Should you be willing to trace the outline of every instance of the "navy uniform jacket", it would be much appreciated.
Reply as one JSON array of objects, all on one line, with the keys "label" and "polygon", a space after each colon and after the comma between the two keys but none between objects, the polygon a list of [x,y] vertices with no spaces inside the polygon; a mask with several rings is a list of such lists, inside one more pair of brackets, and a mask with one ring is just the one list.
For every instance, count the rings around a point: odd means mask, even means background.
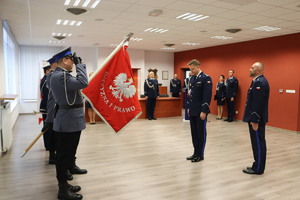
[{"label": "navy uniform jacket", "polygon": [[189,102],[188,106],[189,110],[189,115],[192,116],[200,116],[200,113],[203,112],[207,114],[211,111],[210,110],[209,106],[211,101],[212,91],[212,82],[211,77],[201,72],[197,77],[193,76],[190,81],[189,96]]},{"label": "navy uniform jacket", "polygon": [[[75,132],[83,130],[86,126],[85,125],[85,119],[83,107],[79,107],[68,109],[62,108],[69,105],[67,101],[67,97],[70,104],[74,102],[74,106],[79,105],[83,105],[83,99],[80,94],[80,89],[83,89],[88,86],[88,80],[86,72],[86,68],[85,64],[77,64],[76,67],[77,74],[74,78],[69,72],[62,68],[58,67],[56,69],[53,73],[51,77],[50,86],[55,102],[58,106],[58,110],[54,119],[53,130],[60,132]],[[67,95],[65,89],[65,82],[66,83],[66,87]]]},{"label": "navy uniform jacket", "polygon": [[[55,101],[53,97],[51,89],[49,89],[47,105],[47,117],[45,121],[45,122],[52,123],[53,123],[54,119],[54,115],[55,111],[54,106],[55,108]],[[53,71],[51,71],[47,76],[47,87],[50,88],[50,85],[51,77],[53,73]]]},{"label": "navy uniform jacket", "polygon": [[238,80],[234,77],[229,77],[231,78],[227,78],[226,81],[225,85],[226,87],[226,98],[233,98],[231,97],[235,98],[237,92],[238,86]]},{"label": "navy uniform jacket", "polygon": [[217,85],[216,96],[218,99],[223,99],[225,97],[226,87],[224,83],[223,82],[219,82]]},{"label": "navy uniform jacket", "polygon": [[41,98],[42,98],[40,104],[40,112],[45,113],[47,112],[47,103],[49,90],[47,86],[47,77],[45,74],[44,76],[41,80],[40,86],[40,90]]},{"label": "navy uniform jacket", "polygon": [[171,79],[170,82],[170,92],[173,93],[177,93],[177,94],[181,92],[181,81],[178,79]]},{"label": "navy uniform jacket", "polygon": [[268,108],[269,90],[270,90],[268,82],[265,77],[263,75],[256,77],[253,81],[248,91],[246,105],[244,113],[243,120],[245,122],[263,123],[267,123],[268,121]]},{"label": "navy uniform jacket", "polygon": [[144,95],[147,96],[149,97],[147,98],[157,98],[155,97],[159,96],[159,90],[158,83],[157,79],[153,79],[149,78],[145,80],[144,87]]}]

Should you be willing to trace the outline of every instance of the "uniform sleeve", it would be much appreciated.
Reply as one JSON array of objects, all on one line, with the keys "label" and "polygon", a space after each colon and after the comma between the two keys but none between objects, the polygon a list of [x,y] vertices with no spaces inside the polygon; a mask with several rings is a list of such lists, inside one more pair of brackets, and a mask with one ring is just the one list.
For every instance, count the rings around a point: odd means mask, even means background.
[{"label": "uniform sleeve", "polygon": [[144,86],[144,95],[147,96],[148,96],[148,87],[145,79]]},{"label": "uniform sleeve", "polygon": [[207,77],[204,82],[203,89],[203,99],[201,107],[201,112],[208,113],[209,113],[210,109],[209,108],[211,100],[212,92],[212,82],[211,77],[207,76]]},{"label": "uniform sleeve", "polygon": [[170,81],[170,91],[172,94],[173,90],[172,83],[172,78]]},{"label": "uniform sleeve", "polygon": [[250,108],[251,114],[251,122],[258,123],[261,121],[262,117],[262,112],[264,108],[264,106],[266,95],[265,89],[263,84],[259,81],[258,81],[253,85],[252,90],[252,107]]},{"label": "uniform sleeve", "polygon": [[159,96],[159,91],[158,80],[157,82],[157,86],[156,84],[157,90],[157,96]]},{"label": "uniform sleeve", "polygon": [[236,78],[233,84],[233,97],[235,98],[237,93],[238,85],[238,81]]},{"label": "uniform sleeve", "polygon": [[76,67],[76,71],[77,73],[76,77],[73,77],[71,74],[67,73],[66,74],[67,85],[69,90],[72,91],[74,91],[86,88],[88,85],[88,80],[86,72],[86,65],[84,64],[77,64]]}]

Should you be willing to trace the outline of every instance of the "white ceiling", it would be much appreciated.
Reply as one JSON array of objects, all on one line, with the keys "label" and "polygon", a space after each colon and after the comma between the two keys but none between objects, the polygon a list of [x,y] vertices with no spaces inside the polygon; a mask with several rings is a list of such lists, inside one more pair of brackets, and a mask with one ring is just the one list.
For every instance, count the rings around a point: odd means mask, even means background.
[{"label": "white ceiling", "polygon": [[[17,41],[21,45],[37,45],[95,47],[110,47],[111,44],[117,44],[130,32],[134,33],[133,38],[143,38],[143,41],[130,41],[130,48],[147,50],[176,52],[245,41],[300,32],[300,0],[102,0],[95,9],[87,8],[88,12],[81,15],[74,15],[66,11],[67,8],[73,7],[75,0],[71,0],[71,6],[64,6],[65,0],[0,0],[0,18],[7,20],[10,27]],[[210,17],[196,22],[178,19],[176,17],[187,12],[211,16]],[[63,44],[50,44],[49,41],[59,41],[52,37],[52,32],[71,33],[73,35],[62,40]],[[57,19],[64,19],[82,21],[82,26],[70,26],[56,25]],[[253,29],[261,26],[273,26],[283,28],[279,30],[271,32],[264,32]],[[169,29],[169,31],[162,33],[156,33],[144,32],[144,30],[151,27],[156,28]],[[164,13],[156,17],[148,16],[148,13],[154,9],[162,9]],[[222,36],[232,36],[232,39],[224,40],[212,39],[211,36]],[[224,31],[230,28],[239,28],[243,30],[234,34]],[[171,50],[161,50],[161,48],[170,43],[177,49]],[[196,46],[183,45],[184,42],[200,43]],[[79,7],[83,4],[85,0],[81,0]],[[245,3],[245,5],[240,5],[237,3]]]}]

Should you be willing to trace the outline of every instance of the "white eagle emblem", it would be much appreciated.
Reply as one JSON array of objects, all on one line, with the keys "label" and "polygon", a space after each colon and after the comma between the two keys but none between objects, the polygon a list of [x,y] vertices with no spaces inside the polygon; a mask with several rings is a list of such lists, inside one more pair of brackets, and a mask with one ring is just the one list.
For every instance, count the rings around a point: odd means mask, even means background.
[{"label": "white eagle emblem", "polygon": [[129,98],[135,95],[136,91],[136,89],[134,85],[131,85],[133,82],[132,78],[127,78],[127,74],[125,73],[121,73],[115,77],[114,84],[117,87],[113,87],[111,84],[109,88],[113,91],[112,92],[113,96],[118,99],[121,103],[123,101],[122,97]]}]

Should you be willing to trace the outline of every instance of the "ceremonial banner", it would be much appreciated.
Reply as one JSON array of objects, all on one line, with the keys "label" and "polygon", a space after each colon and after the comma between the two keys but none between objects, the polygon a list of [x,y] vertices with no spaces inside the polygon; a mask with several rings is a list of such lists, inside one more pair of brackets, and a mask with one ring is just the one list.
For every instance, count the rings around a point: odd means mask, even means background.
[{"label": "ceremonial banner", "polygon": [[142,114],[142,110],[140,106],[137,94],[137,91],[133,83],[133,75],[131,67],[130,60],[129,56],[126,50],[127,46],[120,45],[119,49],[111,58],[111,59],[106,62],[103,67],[98,70],[94,73],[89,81],[88,87],[82,90],[82,94],[86,99],[92,106],[95,111],[101,118],[104,121],[117,133],[122,130],[125,126],[136,119]]}]

